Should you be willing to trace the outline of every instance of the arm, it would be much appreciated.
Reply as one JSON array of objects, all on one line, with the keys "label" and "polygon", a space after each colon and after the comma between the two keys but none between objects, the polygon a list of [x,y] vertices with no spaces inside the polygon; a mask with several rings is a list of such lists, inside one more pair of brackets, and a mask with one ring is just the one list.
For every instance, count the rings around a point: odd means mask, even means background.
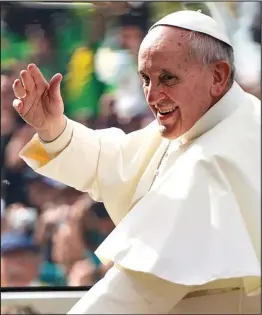
[{"label": "arm", "polygon": [[121,213],[129,211],[128,207],[136,188],[136,185],[151,157],[161,140],[161,138],[155,123],[152,124],[141,130],[126,135],[121,129],[112,128],[101,130],[93,130],[68,119],[67,126],[61,136],[51,143],[43,143],[36,134],[20,153],[20,157],[39,174],[52,178],[76,189],[84,192],[88,192],[95,201],[103,201],[115,225],[119,220],[118,214],[121,208]]},{"label": "arm", "polygon": [[[37,133],[20,153],[20,157],[31,167],[40,174],[54,179],[83,192],[88,192],[96,201],[103,201],[115,225],[128,212],[138,182],[151,158],[161,141],[161,137],[155,123],[150,126],[136,132],[126,135],[121,130],[114,128],[103,130],[95,131],[75,122],[66,119],[64,115],[64,105],[60,90],[60,85],[62,78],[61,74],[54,75],[50,82],[47,82],[37,65],[31,64],[25,70],[21,71],[20,78],[14,81],[13,88],[16,98],[13,103],[14,108],[26,123],[33,127]],[[39,137],[47,142],[51,141],[54,143],[44,144]],[[72,126],[72,133],[70,127],[66,122]]]},{"label": "arm", "polygon": [[43,141],[38,134],[35,134],[31,141],[21,150],[19,154],[22,159],[34,170],[40,174],[57,180],[82,191],[89,191],[94,183],[100,149],[100,144],[96,132],[67,118],[67,124],[65,129],[61,135],[56,139],[54,141],[48,142]]}]

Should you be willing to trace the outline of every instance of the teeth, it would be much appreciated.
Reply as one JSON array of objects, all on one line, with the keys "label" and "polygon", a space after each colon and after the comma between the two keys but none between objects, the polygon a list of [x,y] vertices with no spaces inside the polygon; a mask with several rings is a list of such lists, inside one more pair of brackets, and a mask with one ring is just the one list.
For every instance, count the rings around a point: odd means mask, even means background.
[{"label": "teeth", "polygon": [[159,114],[164,114],[172,112],[177,108],[171,108],[173,109],[161,110],[163,111],[157,110],[161,113]]}]

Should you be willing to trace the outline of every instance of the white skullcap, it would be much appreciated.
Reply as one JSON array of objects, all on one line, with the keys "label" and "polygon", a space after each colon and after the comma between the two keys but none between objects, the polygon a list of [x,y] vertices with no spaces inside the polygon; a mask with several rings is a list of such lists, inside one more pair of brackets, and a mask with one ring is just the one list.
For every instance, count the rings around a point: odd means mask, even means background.
[{"label": "white skullcap", "polygon": [[155,27],[159,25],[173,26],[185,29],[202,33],[206,34],[223,42],[224,42],[232,47],[228,36],[224,28],[219,25],[215,20],[207,15],[200,13],[202,12],[196,11],[185,10],[183,11],[178,11],[170,14],[161,19],[157,22],[150,28],[149,32]]}]

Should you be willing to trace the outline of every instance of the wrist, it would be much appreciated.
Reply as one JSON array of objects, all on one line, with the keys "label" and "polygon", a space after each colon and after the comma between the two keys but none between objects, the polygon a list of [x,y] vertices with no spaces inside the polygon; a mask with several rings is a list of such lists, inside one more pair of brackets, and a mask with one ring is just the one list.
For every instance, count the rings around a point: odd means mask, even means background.
[{"label": "wrist", "polygon": [[67,120],[65,116],[63,115],[59,121],[56,121],[52,124],[48,126],[48,128],[37,130],[36,131],[41,140],[46,143],[55,141],[64,131],[66,128],[67,124]]}]

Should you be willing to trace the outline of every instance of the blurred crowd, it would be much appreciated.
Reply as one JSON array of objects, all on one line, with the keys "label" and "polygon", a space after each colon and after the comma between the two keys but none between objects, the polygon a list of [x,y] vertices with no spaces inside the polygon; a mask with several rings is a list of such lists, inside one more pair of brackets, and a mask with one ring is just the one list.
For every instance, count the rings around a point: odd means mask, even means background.
[{"label": "blurred crowd", "polygon": [[[110,266],[103,266],[93,252],[114,228],[114,224],[107,214],[103,204],[92,201],[88,195],[37,174],[27,167],[23,161],[18,157],[18,153],[33,135],[34,131],[19,118],[12,107],[13,96],[12,87],[13,81],[28,64],[33,62],[37,64],[48,80],[57,72],[63,73],[63,80],[61,88],[65,104],[65,115],[94,129],[117,127],[129,132],[143,127],[153,120],[153,115],[148,110],[137,71],[137,55],[140,44],[154,18],[151,3],[137,2],[112,4],[111,8],[97,5],[95,10],[92,5],[84,4],[72,8],[56,7],[33,7],[25,3],[9,3],[1,7],[1,234],[1,287],[49,286],[91,286],[103,276]],[[177,2],[170,3],[164,8],[170,13],[180,8]]]}]

